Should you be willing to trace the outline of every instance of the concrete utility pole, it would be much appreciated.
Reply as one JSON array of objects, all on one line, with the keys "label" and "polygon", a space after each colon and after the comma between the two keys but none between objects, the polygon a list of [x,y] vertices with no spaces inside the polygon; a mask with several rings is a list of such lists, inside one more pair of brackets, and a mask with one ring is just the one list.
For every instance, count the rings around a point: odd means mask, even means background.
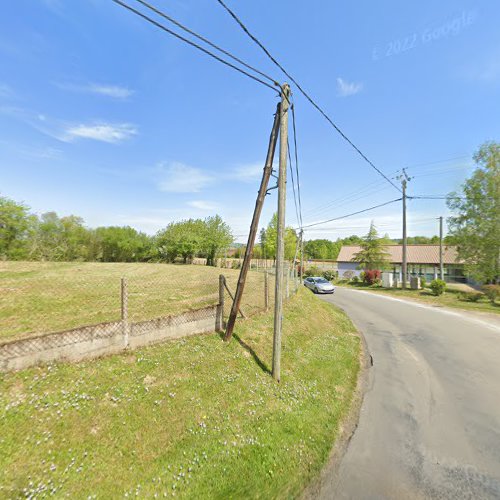
[{"label": "concrete utility pole", "polygon": [[300,234],[300,243],[301,247],[300,254],[300,281],[302,284],[303,276],[303,270],[304,248],[303,233],[303,229],[301,229]]},{"label": "concrete utility pole", "polygon": [[403,198],[402,196],[403,214],[403,233],[402,256],[402,288],[406,290],[407,270],[407,234],[406,211],[406,194],[407,182],[412,179],[407,175],[405,168],[403,168],[401,176],[396,177],[401,180],[402,186],[402,190]]},{"label": "concrete utility pole", "polygon": [[240,272],[234,298],[225,333],[224,340],[227,341],[231,339],[237,315],[240,307],[247,275],[249,269],[260,217],[266,194],[269,181],[272,171],[272,167],[281,119],[281,104],[278,103],[269,142],[268,150],[261,183],[255,207],[244,258]]},{"label": "concrete utility pole", "polygon": [[278,176],[278,206],[276,268],[275,299],[273,347],[272,374],[273,378],[279,382],[280,378],[281,344],[283,312],[282,314],[283,300],[284,260],[286,190],[286,173],[288,146],[288,114],[290,91],[289,85],[285,83],[282,87],[281,92],[280,125],[279,175]]},{"label": "concrete utility pole", "polygon": [[440,223],[439,236],[439,252],[440,274],[440,279],[444,281],[444,275],[443,254],[443,218],[441,215],[439,218]]}]

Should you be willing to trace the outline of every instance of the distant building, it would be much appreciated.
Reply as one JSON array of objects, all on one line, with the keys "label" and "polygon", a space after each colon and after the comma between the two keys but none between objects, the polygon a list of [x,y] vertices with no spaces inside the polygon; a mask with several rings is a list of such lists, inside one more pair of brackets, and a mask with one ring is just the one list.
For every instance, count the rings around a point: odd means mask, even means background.
[{"label": "distant building", "polygon": [[[425,276],[428,281],[439,277],[439,245],[429,244],[422,245],[407,245],[407,270],[409,275]],[[443,246],[443,264],[445,281],[452,282],[465,282],[467,281],[463,268],[463,263],[458,260],[457,250],[455,246]],[[357,275],[363,270],[358,268],[360,263],[353,261],[354,256],[361,250],[361,246],[352,246],[343,246],[340,251],[337,259],[339,276],[341,279],[346,271],[350,271]],[[386,271],[391,271],[401,280],[402,252],[402,245],[389,245],[385,247],[388,254],[389,267]]]}]

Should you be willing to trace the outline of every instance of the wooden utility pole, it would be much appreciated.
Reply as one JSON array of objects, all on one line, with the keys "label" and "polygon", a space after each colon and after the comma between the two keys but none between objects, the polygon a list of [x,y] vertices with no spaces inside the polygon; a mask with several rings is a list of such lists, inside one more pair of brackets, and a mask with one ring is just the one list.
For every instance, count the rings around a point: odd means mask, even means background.
[{"label": "wooden utility pole", "polygon": [[443,218],[441,215],[439,218],[440,223],[439,234],[439,253],[440,275],[440,279],[444,281],[444,275],[443,254]]},{"label": "wooden utility pole", "polygon": [[411,179],[407,174],[405,169],[403,167],[402,173],[398,178],[402,182],[402,187],[403,221],[403,233],[402,256],[402,288],[406,290],[407,270],[407,234],[406,211],[406,194],[407,182]]},{"label": "wooden utility pole", "polygon": [[237,315],[239,311],[244,289],[246,279],[249,268],[259,222],[262,209],[267,190],[267,188],[272,171],[272,167],[276,146],[281,117],[281,103],[278,103],[272,129],[270,136],[268,150],[261,183],[257,198],[246,248],[243,263],[240,272],[234,298],[225,333],[224,340],[227,341],[231,339]]},{"label": "wooden utility pole", "polygon": [[283,305],[283,292],[284,272],[285,230],[286,188],[286,173],[288,146],[288,114],[290,91],[289,85],[285,83],[282,87],[281,92],[280,125],[279,175],[278,176],[278,196],[276,269],[275,296],[274,326],[273,347],[272,376],[276,381],[280,382],[281,340],[282,335]]}]

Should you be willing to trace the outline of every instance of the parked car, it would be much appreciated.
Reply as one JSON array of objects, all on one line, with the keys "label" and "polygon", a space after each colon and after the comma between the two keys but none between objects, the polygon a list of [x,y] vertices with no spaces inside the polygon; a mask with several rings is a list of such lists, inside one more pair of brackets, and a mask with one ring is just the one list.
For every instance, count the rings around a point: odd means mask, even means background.
[{"label": "parked car", "polygon": [[315,293],[334,293],[335,287],[329,281],[322,277],[309,277],[304,279],[304,286],[310,289]]}]

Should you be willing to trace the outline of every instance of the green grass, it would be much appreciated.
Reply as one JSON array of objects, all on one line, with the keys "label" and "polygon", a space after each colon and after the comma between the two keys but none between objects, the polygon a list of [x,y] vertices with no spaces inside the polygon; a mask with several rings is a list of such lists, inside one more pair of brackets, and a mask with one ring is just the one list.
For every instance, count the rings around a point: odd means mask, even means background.
[{"label": "green grass", "polygon": [[[106,263],[0,262],[0,340],[26,337],[34,334],[65,330],[81,326],[119,320],[121,312],[120,289],[120,279],[125,276],[128,280],[129,300],[129,320],[140,321],[201,308],[218,302],[218,276],[223,272],[234,292],[239,271],[202,266],[137,263]],[[250,314],[264,307],[264,285],[263,272],[249,272],[248,292],[244,297],[242,308]]]},{"label": "green grass", "polygon": [[270,368],[272,356],[272,313],[266,313],[238,323],[233,340],[225,344],[217,334],[193,337],[102,359],[74,364],[55,364],[0,376],[0,497],[19,497],[30,493],[42,497],[52,492],[58,497],[89,498],[176,496],[182,498],[295,498],[323,466],[352,400],[359,369],[360,342],[352,324],[342,312],[301,289],[286,305],[283,336],[282,381],[277,385],[266,370]]},{"label": "green grass", "polygon": [[493,304],[485,297],[477,302],[470,302],[462,298],[463,290],[455,288],[453,284],[449,284],[445,293],[440,296],[433,295],[430,289],[414,290],[408,289],[404,290],[399,288],[388,289],[377,286],[368,286],[361,283],[357,284],[349,283],[340,283],[339,286],[345,286],[350,288],[366,290],[371,292],[380,293],[402,298],[407,298],[437,306],[442,306],[474,311],[494,313],[500,314],[500,303]]}]

